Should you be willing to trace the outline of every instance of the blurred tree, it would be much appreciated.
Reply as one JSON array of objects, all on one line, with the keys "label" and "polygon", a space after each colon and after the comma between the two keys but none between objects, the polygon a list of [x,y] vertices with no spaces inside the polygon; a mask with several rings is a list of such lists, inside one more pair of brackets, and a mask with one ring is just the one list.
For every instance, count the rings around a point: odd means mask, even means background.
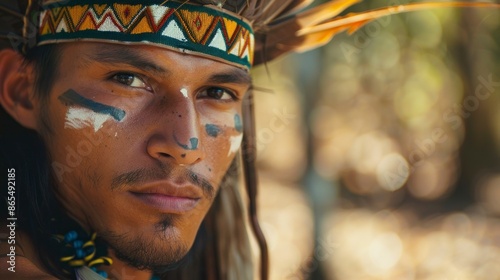
[{"label": "blurred tree", "polygon": [[[461,11],[460,23],[461,35],[454,45],[453,52],[459,63],[458,69],[463,77],[465,95],[462,104],[476,108],[474,101],[478,100],[477,110],[466,110],[466,116],[464,120],[466,131],[464,142],[461,149],[460,161],[462,168],[462,172],[452,199],[461,201],[469,205],[475,203],[476,188],[483,177],[500,172],[500,154],[498,148],[498,140],[495,136],[499,129],[499,122],[495,115],[500,109],[500,104],[498,96],[500,92],[500,38],[500,26],[498,22],[498,11],[491,11],[487,13],[471,9]],[[487,86],[484,82],[490,79],[497,84]],[[475,97],[479,94],[484,95],[484,100]]]}]

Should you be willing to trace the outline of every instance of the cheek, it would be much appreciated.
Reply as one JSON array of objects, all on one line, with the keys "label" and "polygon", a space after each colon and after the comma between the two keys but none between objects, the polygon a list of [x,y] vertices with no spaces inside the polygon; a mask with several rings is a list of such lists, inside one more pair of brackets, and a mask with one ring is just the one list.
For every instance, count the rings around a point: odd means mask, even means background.
[{"label": "cheek", "polygon": [[240,114],[236,113],[229,116],[231,117],[226,116],[223,121],[215,122],[209,122],[204,125],[204,132],[207,136],[210,142],[214,143],[215,148],[219,151],[218,156],[225,158],[231,158],[231,160],[240,148],[243,136],[241,119]]},{"label": "cheek", "polygon": [[[53,98],[51,101],[53,105],[50,109],[50,126],[53,133],[46,137],[46,142],[54,159],[70,168],[77,168],[81,163],[100,155],[105,147],[107,142],[113,146],[110,141],[118,138],[122,124],[130,118],[125,110],[113,105],[113,103],[105,104],[100,100],[93,98],[85,91],[78,91],[71,89],[63,91],[59,96]],[[59,170],[56,175],[60,177],[62,171]],[[65,173],[69,172],[66,167]]]},{"label": "cheek", "polygon": [[84,174],[84,171],[96,173],[95,166],[105,163],[111,158],[111,147],[120,146],[118,141],[120,132],[114,120],[110,120],[108,117],[100,118],[99,114],[90,114],[78,112],[77,108],[68,108],[65,115],[56,117],[57,122],[52,125],[53,134],[46,141],[51,157],[51,167],[57,181],[61,183],[74,181],[94,174]]}]

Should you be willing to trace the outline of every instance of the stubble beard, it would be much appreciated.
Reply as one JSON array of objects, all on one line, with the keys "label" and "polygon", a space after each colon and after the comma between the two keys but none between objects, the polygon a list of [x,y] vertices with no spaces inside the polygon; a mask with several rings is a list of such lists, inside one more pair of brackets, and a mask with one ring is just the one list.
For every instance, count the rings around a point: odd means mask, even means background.
[{"label": "stubble beard", "polygon": [[182,264],[191,249],[183,243],[179,238],[179,234],[173,223],[174,218],[170,215],[165,215],[155,226],[155,231],[157,234],[153,237],[146,237],[142,234],[138,235],[132,235],[127,233],[121,234],[117,234],[111,231],[101,233],[100,236],[108,245],[109,249],[113,250],[115,257],[129,266],[141,270],[147,270],[156,273],[161,273],[178,268]]}]

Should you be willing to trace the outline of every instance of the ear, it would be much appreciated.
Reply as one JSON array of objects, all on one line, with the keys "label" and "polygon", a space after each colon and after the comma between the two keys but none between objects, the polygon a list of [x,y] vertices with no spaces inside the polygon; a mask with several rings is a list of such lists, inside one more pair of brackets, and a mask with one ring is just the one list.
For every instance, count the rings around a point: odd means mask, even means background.
[{"label": "ear", "polygon": [[33,73],[31,67],[32,66],[24,65],[22,55],[10,49],[0,50],[0,103],[9,115],[17,121],[18,123],[27,128],[36,129],[37,122],[36,105],[35,107],[36,101],[33,94],[34,90],[33,86],[34,84]]}]

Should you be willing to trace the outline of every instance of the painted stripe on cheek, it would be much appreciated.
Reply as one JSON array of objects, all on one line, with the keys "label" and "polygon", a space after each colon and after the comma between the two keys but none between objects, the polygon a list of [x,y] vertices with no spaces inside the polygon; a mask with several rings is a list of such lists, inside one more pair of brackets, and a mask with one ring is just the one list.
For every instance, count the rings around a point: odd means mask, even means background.
[{"label": "painted stripe on cheek", "polygon": [[230,139],[230,148],[228,154],[229,157],[232,154],[237,152],[241,145],[242,140],[243,136],[243,134],[241,134],[237,136],[231,136]]},{"label": "painted stripe on cheek", "polygon": [[238,132],[242,132],[243,130],[242,121],[241,123],[241,118],[240,116],[236,114],[234,117],[235,127],[235,128]]},{"label": "painted stripe on cheek", "polygon": [[219,135],[220,131],[220,129],[217,125],[211,124],[207,124],[205,127],[206,131],[208,135],[215,138]]},{"label": "painted stripe on cheek", "polygon": [[86,108],[70,108],[67,113],[66,116],[65,128],[82,129],[82,128],[90,126],[94,128],[94,132],[96,132],[103,126],[104,122],[113,119],[110,115],[98,114]]},{"label": "painted stripe on cheek", "polygon": [[72,103],[86,108],[96,113],[101,114],[108,115],[112,117],[117,121],[122,121],[126,114],[125,111],[120,109],[93,101],[82,96],[75,91],[70,89],[63,94],[58,98],[63,102]]}]

